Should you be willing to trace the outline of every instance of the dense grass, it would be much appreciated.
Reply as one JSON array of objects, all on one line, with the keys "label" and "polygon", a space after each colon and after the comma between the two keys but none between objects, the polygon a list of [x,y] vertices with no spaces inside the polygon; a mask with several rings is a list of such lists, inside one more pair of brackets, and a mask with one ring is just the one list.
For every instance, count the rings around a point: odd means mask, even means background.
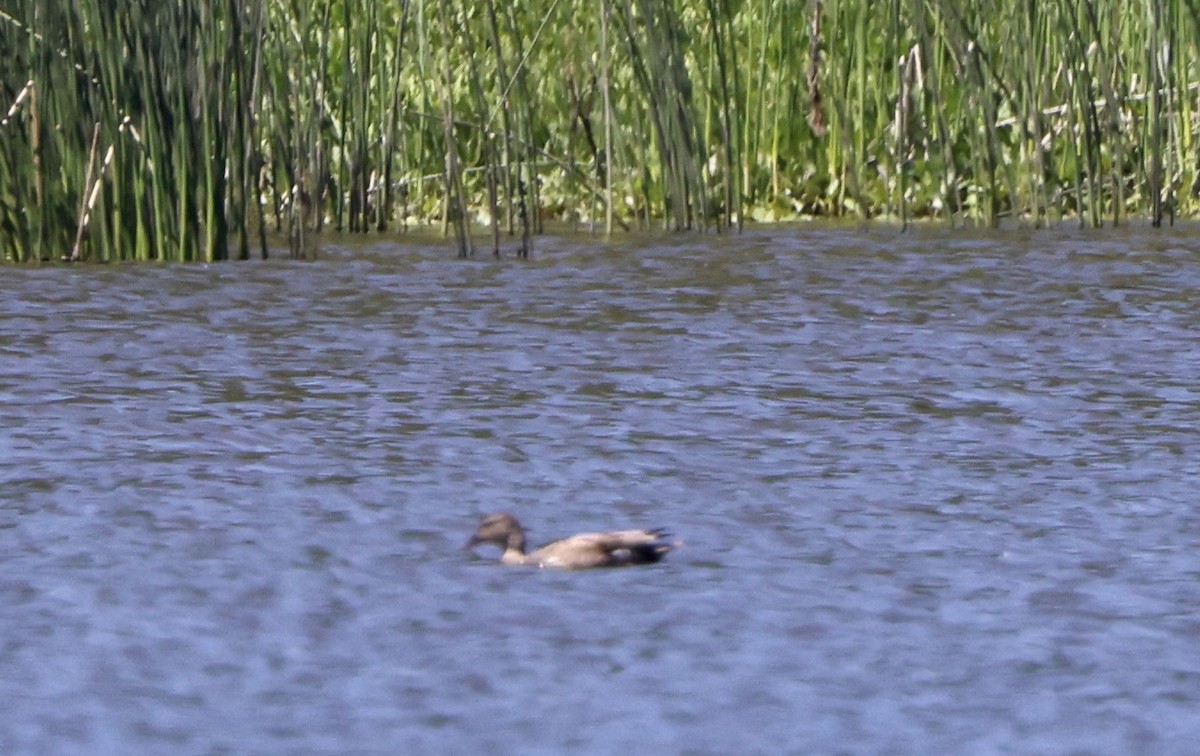
[{"label": "dense grass", "polygon": [[458,0],[161,0],[9,0],[0,11],[0,116],[0,253],[7,259],[217,259],[267,254],[267,232],[287,233],[294,254],[306,254],[325,226],[359,233],[440,222],[468,256],[483,237],[494,251],[507,239],[524,254],[546,219],[559,219],[607,231],[621,227],[716,228],[809,215],[940,219],[993,224],[1007,217],[1035,225],[1072,216],[1091,226],[1137,217],[1158,223],[1197,213],[1200,0],[1058,0],[962,3],[949,0],[551,0],[537,4]]}]

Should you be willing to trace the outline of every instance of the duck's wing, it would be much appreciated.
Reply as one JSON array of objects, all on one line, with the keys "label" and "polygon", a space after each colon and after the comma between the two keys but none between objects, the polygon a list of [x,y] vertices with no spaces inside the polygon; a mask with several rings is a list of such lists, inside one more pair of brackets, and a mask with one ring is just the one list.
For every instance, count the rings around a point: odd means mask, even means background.
[{"label": "duck's wing", "polygon": [[674,547],[667,539],[667,534],[662,529],[649,530],[629,530],[580,534],[548,544],[530,555],[544,566],[577,569],[645,564],[657,562]]}]

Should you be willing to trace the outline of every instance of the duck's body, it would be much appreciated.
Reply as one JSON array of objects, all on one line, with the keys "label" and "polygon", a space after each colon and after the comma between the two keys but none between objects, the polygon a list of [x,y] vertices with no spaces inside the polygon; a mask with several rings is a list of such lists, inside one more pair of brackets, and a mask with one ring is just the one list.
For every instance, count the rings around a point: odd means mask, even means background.
[{"label": "duck's body", "polygon": [[525,552],[526,542],[524,529],[512,514],[500,513],[484,517],[475,533],[464,547],[469,549],[484,543],[494,544],[503,550],[500,560],[503,564],[565,569],[581,569],[638,565],[658,562],[675,546],[666,540],[666,533],[661,530],[630,530],[579,534],[550,543],[529,553]]}]

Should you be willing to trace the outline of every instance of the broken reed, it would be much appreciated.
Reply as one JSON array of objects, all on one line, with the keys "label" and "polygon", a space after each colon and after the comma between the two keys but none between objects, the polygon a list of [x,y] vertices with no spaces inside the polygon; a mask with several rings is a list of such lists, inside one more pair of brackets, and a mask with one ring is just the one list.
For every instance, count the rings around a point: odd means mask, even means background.
[{"label": "broken reed", "polygon": [[1200,10],[1187,0],[1012,3],[886,0],[550,0],[541,4],[431,0],[112,1],[13,0],[0,13],[0,54],[5,61],[0,100],[0,249],[5,259],[208,260],[268,254],[267,232],[285,232],[294,254],[307,254],[324,226],[358,233],[440,221],[470,256],[481,223],[495,252],[508,239],[525,254],[545,218],[612,227],[708,228],[807,215],[913,218],[992,223],[1008,216],[1035,225],[1073,216],[1091,226],[1136,215],[1157,223],[1196,211]]}]

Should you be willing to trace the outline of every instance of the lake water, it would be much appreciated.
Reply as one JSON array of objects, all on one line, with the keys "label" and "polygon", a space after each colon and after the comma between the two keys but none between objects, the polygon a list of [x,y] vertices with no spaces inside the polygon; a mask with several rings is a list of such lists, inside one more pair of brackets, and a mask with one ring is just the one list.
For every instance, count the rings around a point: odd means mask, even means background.
[{"label": "lake water", "polygon": [[[1196,229],[998,232],[797,227],[749,231],[740,236],[686,235],[600,241],[586,237],[541,238],[533,259],[456,261],[448,243],[328,243],[320,261],[178,266],[3,267],[0,276],[0,752],[105,754],[780,753],[1192,753],[1200,742],[1200,239]],[[513,511],[539,542],[584,529],[666,526],[686,545],[653,568],[577,573],[499,567],[493,551],[459,549],[483,512]]]}]

